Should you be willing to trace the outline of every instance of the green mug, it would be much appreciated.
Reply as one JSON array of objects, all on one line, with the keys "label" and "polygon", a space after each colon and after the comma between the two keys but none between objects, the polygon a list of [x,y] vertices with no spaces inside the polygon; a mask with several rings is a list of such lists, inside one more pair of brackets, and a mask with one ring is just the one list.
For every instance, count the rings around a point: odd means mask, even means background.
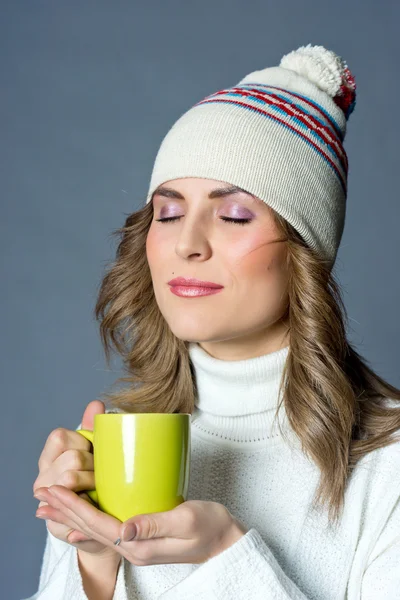
[{"label": "green mug", "polygon": [[189,484],[191,442],[190,413],[107,413],[95,415],[93,431],[82,429],[76,430],[93,444],[95,489],[86,491],[90,498],[98,505],[99,509],[123,521],[139,514],[167,511],[186,501]]}]

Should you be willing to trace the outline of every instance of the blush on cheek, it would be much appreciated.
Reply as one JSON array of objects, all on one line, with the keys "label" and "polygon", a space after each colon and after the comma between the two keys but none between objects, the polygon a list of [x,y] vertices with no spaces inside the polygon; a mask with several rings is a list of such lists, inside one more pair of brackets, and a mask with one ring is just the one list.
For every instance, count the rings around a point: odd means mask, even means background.
[{"label": "blush on cheek", "polygon": [[259,277],[270,280],[270,278],[277,281],[286,276],[285,273],[285,252],[271,244],[250,253],[246,258],[241,265],[241,270],[245,272],[246,274],[257,278]]},{"label": "blush on cheek", "polygon": [[146,238],[146,252],[147,256],[150,260],[155,256],[157,256],[157,251],[159,247],[157,243],[157,239],[153,232],[150,230]]},{"label": "blush on cheek", "polygon": [[278,268],[281,262],[281,250],[276,248],[276,245],[264,240],[258,244],[255,240],[252,245],[242,248],[237,248],[236,258],[232,261],[242,270],[261,273],[274,271]]}]

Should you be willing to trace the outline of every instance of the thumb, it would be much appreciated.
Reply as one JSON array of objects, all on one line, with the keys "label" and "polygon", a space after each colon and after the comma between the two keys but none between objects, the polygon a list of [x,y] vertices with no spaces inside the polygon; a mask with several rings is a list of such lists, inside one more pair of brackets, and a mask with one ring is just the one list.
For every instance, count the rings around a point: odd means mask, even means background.
[{"label": "thumb", "polygon": [[99,400],[92,400],[87,406],[84,412],[82,419],[81,428],[93,431],[94,421],[94,416],[97,414],[105,414],[105,406],[103,402]]}]

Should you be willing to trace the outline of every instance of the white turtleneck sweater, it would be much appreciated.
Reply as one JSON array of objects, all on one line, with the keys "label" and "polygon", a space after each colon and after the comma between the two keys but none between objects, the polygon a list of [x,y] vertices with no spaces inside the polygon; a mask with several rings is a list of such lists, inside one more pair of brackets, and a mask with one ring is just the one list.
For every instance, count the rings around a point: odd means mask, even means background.
[{"label": "white turtleneck sweater", "polygon": [[[213,558],[201,564],[188,563],[136,566],[123,559],[118,571],[114,600],[345,600],[400,600],[400,443],[396,443],[368,454],[358,465],[346,489],[345,509],[337,528],[329,527],[326,510],[312,510],[311,503],[319,478],[319,470],[301,451],[299,442],[292,432],[290,443],[286,442],[272,422],[278,400],[278,389],[288,347],[260,357],[237,361],[224,361],[210,356],[197,343],[190,343],[189,350],[196,377],[198,397],[191,421],[191,471],[188,499],[209,500],[221,503],[250,530],[234,544]],[[40,576],[39,591],[29,600],[86,600],[78,565],[76,548],[59,540],[48,532]],[[288,422],[281,409],[281,425],[290,433]]]}]

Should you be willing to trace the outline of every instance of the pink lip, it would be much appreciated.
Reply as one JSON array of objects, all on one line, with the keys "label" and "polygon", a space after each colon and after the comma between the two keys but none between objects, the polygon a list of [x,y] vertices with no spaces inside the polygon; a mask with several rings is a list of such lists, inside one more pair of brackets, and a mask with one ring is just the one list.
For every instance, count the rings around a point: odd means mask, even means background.
[{"label": "pink lip", "polygon": [[203,288],[221,289],[224,286],[211,282],[207,281],[203,281],[193,278],[187,278],[179,277],[173,279],[168,282],[169,285],[174,286],[198,287]]},{"label": "pink lip", "polygon": [[222,287],[215,288],[194,286],[169,286],[172,293],[178,296],[189,298],[197,297],[200,296],[211,295],[219,293],[222,289]]}]

